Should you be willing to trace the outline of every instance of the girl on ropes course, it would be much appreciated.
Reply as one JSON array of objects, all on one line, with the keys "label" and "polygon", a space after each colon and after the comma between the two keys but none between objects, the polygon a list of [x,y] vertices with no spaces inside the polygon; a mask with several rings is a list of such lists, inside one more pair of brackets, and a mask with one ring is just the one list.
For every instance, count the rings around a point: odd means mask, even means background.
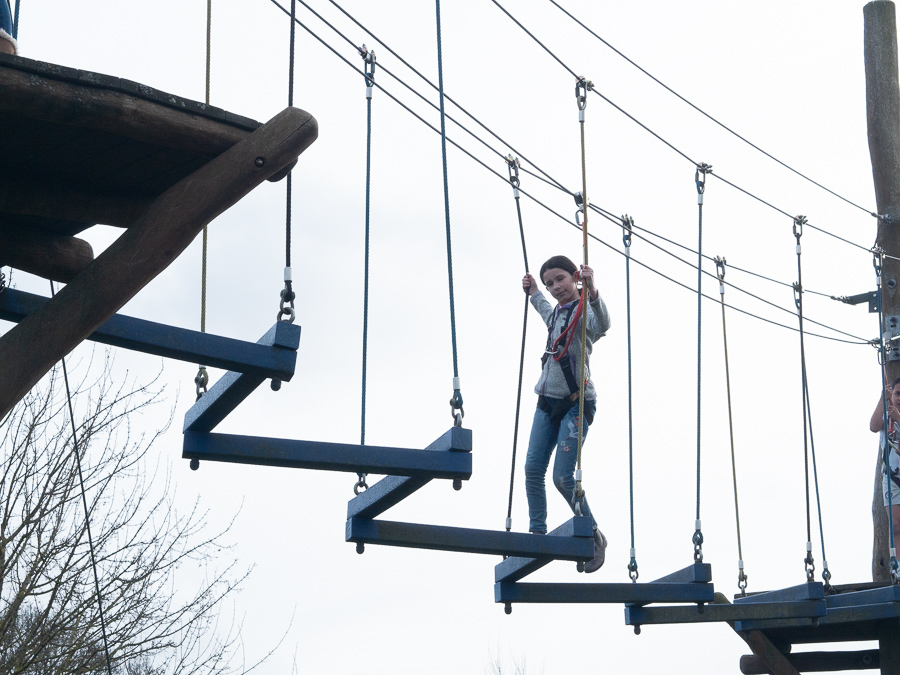
[{"label": "girl on ropes course", "polygon": [[[879,450],[883,452],[885,445],[885,417],[887,417],[887,441],[890,445],[889,459],[882,464],[883,477],[883,495],[885,507],[891,506],[893,510],[894,539],[900,541],[900,454],[898,454],[898,441],[900,441],[900,378],[896,378],[890,385],[886,386],[885,392],[879,399],[870,421],[870,431],[875,432],[880,432]],[[888,405],[887,416],[884,412],[884,404],[886,398]]]},{"label": "girl on ropes course", "polygon": [[[544,535],[547,531],[547,506],[545,486],[545,475],[555,446],[557,450],[553,471],[553,482],[575,513],[579,506],[581,515],[591,517],[594,527],[594,558],[585,564],[585,572],[594,572],[603,565],[607,540],[599,530],[584,496],[576,493],[575,470],[579,431],[579,386],[576,373],[584,372],[584,419],[580,432],[583,441],[596,410],[596,391],[591,381],[588,365],[593,342],[606,334],[610,321],[606,306],[595,287],[593,269],[583,264],[580,270],[566,256],[553,256],[541,266],[539,277],[558,304],[554,309],[539,289],[534,277],[528,272],[522,280],[523,289],[529,294],[531,303],[547,325],[549,330],[546,351],[542,358],[542,373],[535,388],[538,398],[525,464],[525,487],[529,508],[530,532]],[[586,321],[586,339],[582,345],[581,321]],[[576,286],[579,280],[583,287],[581,294]]]},{"label": "girl on ropes course", "polygon": [[12,16],[8,0],[0,0],[0,53],[17,54],[17,46],[16,41],[13,36],[13,25]]}]

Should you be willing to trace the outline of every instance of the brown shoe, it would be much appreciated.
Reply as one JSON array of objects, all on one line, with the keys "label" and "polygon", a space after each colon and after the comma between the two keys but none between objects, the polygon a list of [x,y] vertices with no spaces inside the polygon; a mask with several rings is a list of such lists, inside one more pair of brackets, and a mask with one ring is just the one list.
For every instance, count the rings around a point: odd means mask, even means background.
[{"label": "brown shoe", "polygon": [[587,573],[592,573],[598,570],[604,563],[607,544],[607,540],[603,534],[599,529],[594,528],[593,536],[594,542],[594,557],[585,563],[584,571]]}]

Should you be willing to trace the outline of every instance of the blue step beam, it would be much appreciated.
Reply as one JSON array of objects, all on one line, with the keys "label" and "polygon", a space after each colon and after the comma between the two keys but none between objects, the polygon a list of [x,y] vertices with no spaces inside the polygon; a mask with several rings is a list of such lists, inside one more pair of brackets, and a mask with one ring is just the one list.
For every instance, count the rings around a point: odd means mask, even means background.
[{"label": "blue step beam", "polygon": [[[99,327],[88,339],[99,343],[172,359],[201,364],[211,367],[252,374],[264,379],[271,378],[288,381],[293,377],[296,361],[296,351],[299,345],[300,327],[282,322],[275,328],[277,335],[267,343],[264,339],[256,344],[171,326],[124,315],[116,314]],[[7,287],[0,295],[0,319],[17,322],[36,311],[47,302],[47,298]]]},{"label": "blue step beam", "polygon": [[[452,428],[426,450],[282,439],[190,431],[184,431],[183,458],[268,466],[346,472],[383,474],[432,479],[470,479],[472,471],[471,429]],[[200,400],[200,404],[213,392],[211,391]]]},{"label": "blue step beam", "polygon": [[552,537],[513,532],[405,523],[357,518],[349,518],[346,527],[346,540],[349,542],[434,550],[495,555],[526,556],[575,561],[590,559],[593,555],[593,543],[589,526],[585,535],[570,537]]}]

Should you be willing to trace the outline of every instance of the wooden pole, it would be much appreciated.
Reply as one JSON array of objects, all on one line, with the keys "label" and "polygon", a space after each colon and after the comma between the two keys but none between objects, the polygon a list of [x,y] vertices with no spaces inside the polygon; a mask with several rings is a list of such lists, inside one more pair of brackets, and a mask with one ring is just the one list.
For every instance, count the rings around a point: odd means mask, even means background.
[{"label": "wooden pole", "polygon": [[[868,141],[872,166],[878,214],[885,217],[878,220],[877,244],[889,255],[900,257],[900,139],[900,89],[898,85],[898,59],[895,6],[890,0],[877,0],[864,5],[864,57],[865,65]],[[874,581],[886,581],[890,579],[888,543],[889,539],[887,518],[882,496],[881,457],[880,452],[876,464],[872,510],[874,530],[872,572]],[[884,316],[900,315],[900,262],[888,258],[884,260],[882,323]],[[887,362],[886,377],[889,382],[900,376],[900,362]]]},{"label": "wooden pole", "polygon": [[176,184],[152,202],[135,223],[55,297],[0,338],[0,418],[4,417],[53,365],[93,332],[172,262],[189,245],[204,226],[302,153],[317,138],[317,122],[310,114],[295,108],[287,108],[263,126]]}]

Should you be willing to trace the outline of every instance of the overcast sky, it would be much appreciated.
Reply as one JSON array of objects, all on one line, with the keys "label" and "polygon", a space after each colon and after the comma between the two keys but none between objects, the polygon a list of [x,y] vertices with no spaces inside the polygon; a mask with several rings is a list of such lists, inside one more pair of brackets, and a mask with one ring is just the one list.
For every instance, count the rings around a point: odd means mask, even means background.
[{"label": "overcast sky", "polygon": [[[799,350],[792,290],[798,268],[791,218],[717,179],[719,175],[768,203],[866,249],[875,241],[874,196],[866,136],[862,3],[827,0],[733,2],[648,0],[630,3],[561,1],[585,24],[688,100],[790,166],[860,206],[838,199],[768,159],[651,81],[545,0],[501,3],[569,67],[690,159],[678,154],[598,96],[590,95],[586,113],[588,195],[592,202],[670,240],[633,241],[632,296],[636,547],[642,582],[691,564],[696,480],[697,271],[698,217],[693,161],[712,164],[703,213],[703,252],[728,259],[726,302],[781,326],[728,309],[727,322],[744,560],[753,592],[803,583],[806,533]],[[746,647],[727,625],[647,626],[639,637],[623,624],[623,606],[516,606],[510,617],[493,600],[493,557],[368,546],[362,557],[342,537],[355,475],[207,464],[191,473],[181,455],[180,419],[193,401],[194,365],[166,361],[163,375],[177,420],[157,449],[172,466],[180,504],[201,500],[219,527],[240,510],[227,554],[254,571],[232,606],[243,626],[244,656],[252,664],[284,638],[263,673],[483,673],[494,655],[527,664],[528,672],[735,672]],[[448,163],[459,359],[467,427],[474,431],[474,475],[460,493],[438,480],[383,516],[388,519],[502,530],[506,511],[521,329],[523,261],[515,207],[502,156],[512,151],[574,191],[582,184],[574,78],[489,0],[456,0],[442,4],[444,90],[506,142],[492,137],[448,103],[446,110],[496,149],[493,153],[448,121],[447,133],[500,174],[502,180],[451,146]],[[229,433],[353,443],[359,440],[366,117],[365,88],[357,52],[298,3],[297,17],[353,64],[349,67],[301,28],[297,30],[295,104],[317,118],[320,138],[302,156],[294,173],[293,264],[301,338],[296,375],[277,395],[263,386],[217,429]],[[326,0],[307,0],[355,44],[375,49],[379,67],[373,103],[371,243],[367,441],[374,445],[422,448],[451,427],[452,362],[439,136],[388,98],[389,91],[437,126],[436,112],[387,75],[382,65],[436,104],[437,93]],[[806,316],[852,336],[807,324],[809,331],[849,341],[806,338],[812,416],[828,563],[836,583],[870,580],[871,501],[877,439],[866,428],[881,382],[874,349],[858,343],[878,335],[876,316],[828,298],[874,289],[871,254],[808,226],[803,233],[803,277]],[[204,98],[206,2],[22,1],[19,34],[21,56],[127,78],[191,99]],[[629,538],[625,268],[619,227],[591,214],[589,259],[612,318],[612,329],[593,349],[600,408],[585,447],[585,484],[595,514],[610,543],[605,567],[589,581],[627,581]],[[209,331],[255,342],[275,321],[284,262],[284,189],[285,183],[263,185],[210,225]],[[211,104],[265,122],[287,104],[289,20],[270,0],[213,1]],[[708,299],[703,302],[702,501],[704,548],[718,591],[736,593],[737,555],[720,308]],[[431,2],[344,0],[346,11],[431,80],[437,81],[435,13]],[[553,254],[582,255],[572,198],[524,173],[521,185],[565,219],[522,197],[529,263],[534,269]],[[199,327],[200,251],[197,242],[122,311],[190,329]],[[513,528],[528,530],[522,471],[544,333],[533,312],[529,327]],[[160,359],[117,351],[117,369],[148,378],[160,369]],[[534,581],[588,581],[562,561],[533,576]],[[99,253],[118,233],[98,226],[85,234]],[[556,493],[549,495],[551,528],[570,516]],[[15,272],[16,286],[44,294],[46,283]],[[162,425],[170,412],[162,406],[140,424]],[[704,292],[718,299],[716,280],[704,279]],[[821,541],[814,536],[817,576],[821,571]]]}]

